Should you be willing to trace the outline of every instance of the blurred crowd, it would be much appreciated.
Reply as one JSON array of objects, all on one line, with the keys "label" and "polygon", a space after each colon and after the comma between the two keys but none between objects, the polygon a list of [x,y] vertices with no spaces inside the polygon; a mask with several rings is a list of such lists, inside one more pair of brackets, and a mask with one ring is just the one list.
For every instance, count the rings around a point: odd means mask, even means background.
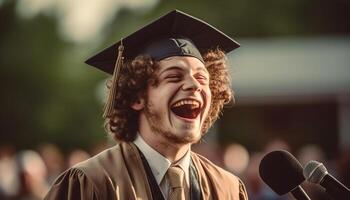
[{"label": "blurred crowd", "polygon": [[[290,194],[287,194],[280,196],[274,192],[264,183],[259,174],[259,165],[262,158],[269,152],[277,150],[286,150],[292,153],[300,162],[303,167],[311,160],[315,160],[324,164],[330,174],[337,178],[341,182],[348,187],[350,187],[350,146],[337,154],[337,157],[331,159],[327,158],[326,152],[319,146],[314,144],[307,144],[298,149],[293,149],[288,142],[279,138],[277,138],[270,141],[258,152],[249,151],[242,145],[237,143],[233,143],[225,147],[224,148],[216,144],[205,143],[205,144],[193,147],[194,151],[197,151],[217,164],[230,171],[242,179],[246,186],[248,194],[250,200],[292,200],[296,199]],[[331,199],[321,187],[317,185],[305,182],[301,185],[312,200],[329,200]]]},{"label": "blurred crowd", "polygon": [[86,151],[82,149],[75,149],[66,154],[64,154],[62,150],[53,144],[41,144],[35,149],[17,151],[13,145],[4,145],[0,146],[0,200],[34,200],[43,199],[49,188],[58,175],[68,168],[78,163],[87,159],[108,147],[107,144],[99,144],[89,151]]},{"label": "blurred crowd", "polygon": [[[62,150],[53,144],[41,144],[36,149],[16,151],[15,147],[11,145],[4,145],[0,146],[0,200],[32,200],[43,199],[50,186],[60,173],[79,162],[83,161],[96,154],[109,146],[106,144],[100,144],[88,151],[81,149],[76,149],[64,154]],[[239,144],[231,144],[223,149],[216,144],[206,143],[193,146],[194,151],[204,155],[217,164],[236,174],[243,180],[246,185],[250,200],[283,200],[292,199],[290,195],[277,196],[268,186],[263,183],[259,176],[259,163],[263,156],[270,151],[283,149],[292,152],[304,166],[310,159],[324,163],[330,173],[347,186],[350,187],[350,149],[339,153],[337,158],[333,160],[327,160],[324,152],[319,146],[311,144],[303,147],[295,151],[291,151],[289,144],[285,141],[277,139],[267,144],[263,150],[259,152],[250,152],[243,146]],[[305,183],[303,186],[312,199],[328,199],[324,192],[320,187],[310,184]]]}]

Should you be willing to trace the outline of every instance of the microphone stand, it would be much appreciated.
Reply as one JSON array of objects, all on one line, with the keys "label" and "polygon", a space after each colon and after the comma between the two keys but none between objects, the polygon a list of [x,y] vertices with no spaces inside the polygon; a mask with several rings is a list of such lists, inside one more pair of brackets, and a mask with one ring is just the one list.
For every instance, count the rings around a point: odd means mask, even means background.
[{"label": "microphone stand", "polygon": [[303,188],[300,185],[298,186],[292,190],[291,191],[292,195],[298,200],[311,200],[306,193]]},{"label": "microphone stand", "polygon": [[324,187],[329,195],[336,200],[340,200],[345,198],[343,197],[349,197],[350,195],[350,190],[344,185],[339,181],[329,174],[327,174],[322,180],[320,183],[320,185]]}]

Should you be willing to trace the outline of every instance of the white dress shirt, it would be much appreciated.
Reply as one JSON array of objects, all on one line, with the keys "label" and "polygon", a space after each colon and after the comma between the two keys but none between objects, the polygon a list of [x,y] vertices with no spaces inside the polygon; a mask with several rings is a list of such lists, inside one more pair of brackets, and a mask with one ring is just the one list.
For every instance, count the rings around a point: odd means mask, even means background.
[{"label": "white dress shirt", "polygon": [[168,159],[154,149],[146,143],[142,137],[138,134],[134,142],[134,143],[144,155],[158,184],[166,200],[169,195],[170,191],[170,185],[168,180],[165,175],[168,169],[171,165],[177,165],[181,167],[184,171],[187,188],[189,188],[189,179],[190,155],[190,148],[186,153],[181,159],[176,162],[172,164]]}]

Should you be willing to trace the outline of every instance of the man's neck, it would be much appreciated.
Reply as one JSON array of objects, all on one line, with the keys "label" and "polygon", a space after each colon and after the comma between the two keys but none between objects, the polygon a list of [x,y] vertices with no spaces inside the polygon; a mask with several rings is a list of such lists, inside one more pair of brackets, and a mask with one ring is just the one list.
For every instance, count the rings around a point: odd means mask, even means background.
[{"label": "man's neck", "polygon": [[157,140],[152,139],[146,136],[141,133],[139,133],[142,138],[143,138],[145,142],[155,150],[171,161],[172,163],[177,161],[183,157],[190,149],[191,144],[176,144],[169,141],[160,135],[157,139]]}]

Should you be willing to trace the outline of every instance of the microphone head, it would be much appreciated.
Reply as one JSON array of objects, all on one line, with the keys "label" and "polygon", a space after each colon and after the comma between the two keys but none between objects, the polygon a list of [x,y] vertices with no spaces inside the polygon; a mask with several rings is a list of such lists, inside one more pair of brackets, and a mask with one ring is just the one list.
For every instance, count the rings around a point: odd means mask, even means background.
[{"label": "microphone head", "polygon": [[307,181],[312,183],[319,184],[327,173],[328,173],[326,168],[322,163],[312,160],[305,165],[305,166],[303,170],[303,174],[305,178]]},{"label": "microphone head", "polygon": [[260,176],[265,183],[275,192],[280,195],[286,194],[292,190],[297,187],[305,180],[303,176],[303,170],[301,165],[297,159],[293,155],[287,151],[283,150],[275,151],[269,153],[261,160],[259,168],[259,172]]}]

